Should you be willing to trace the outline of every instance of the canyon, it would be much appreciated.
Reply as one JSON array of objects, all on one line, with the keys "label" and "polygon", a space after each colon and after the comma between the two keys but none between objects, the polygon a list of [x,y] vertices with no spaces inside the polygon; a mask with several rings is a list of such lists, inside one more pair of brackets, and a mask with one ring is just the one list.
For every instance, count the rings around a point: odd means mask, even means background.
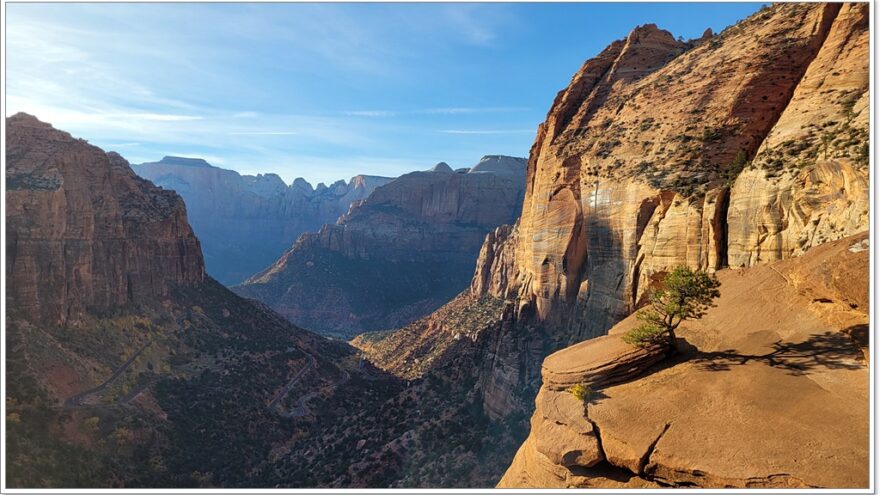
[{"label": "canyon", "polygon": [[354,176],[347,182],[341,180],[327,186],[322,183],[315,188],[302,178],[298,178],[289,186],[276,174],[241,175],[237,172],[216,167],[201,159],[166,156],[161,161],[131,165],[137,174],[163,188],[177,192],[185,202],[189,220],[195,233],[201,242],[208,273],[226,286],[235,285],[270,266],[304,233],[316,231],[324,224],[332,224],[349,209],[351,203],[365,198],[378,187],[391,181],[391,178],[363,175]]},{"label": "canyon", "polygon": [[[570,394],[547,384],[550,353],[581,342],[608,341],[607,332],[638,309],[669,269],[681,265],[720,274],[776,262],[798,264],[798,257],[827,243],[865,232],[869,226],[868,171],[868,8],[862,4],[777,4],[719,33],[684,42],[652,25],[641,26],[588,61],[559,94],[539,130],[530,155],[522,215],[514,225],[500,227],[485,238],[470,290],[436,313],[400,330],[362,336],[352,341],[379,366],[401,376],[422,376],[461,352],[462,342],[481,348],[482,362],[474,367],[484,411],[495,420],[518,418],[539,400],[529,436],[500,487],[735,486],[865,486],[863,409],[868,399],[862,386],[868,364],[854,360],[860,352],[844,337],[854,329],[845,323],[812,319],[805,328],[829,337],[816,351],[817,360],[841,355],[852,381],[834,414],[853,415],[859,427],[830,433],[824,442],[841,444],[854,467],[831,476],[776,475],[795,439],[787,437],[752,463],[670,440],[666,456],[700,456],[646,470],[637,463],[642,443],[620,461],[596,457],[599,435],[572,403]],[[602,355],[610,360],[603,364],[632,385],[619,385],[644,393],[655,378],[638,379],[654,366],[691,376],[654,354],[633,352],[617,341],[609,347],[592,347],[566,366],[584,370]],[[641,422],[640,412],[651,405],[638,399],[613,401],[612,389],[602,388],[601,412],[626,426]],[[760,293],[777,281],[756,276],[748,287],[728,283],[729,290]],[[861,258],[846,270],[860,284],[867,282],[867,262]],[[773,334],[757,335],[748,349],[771,346]],[[675,419],[673,412],[656,410],[660,430]],[[755,365],[737,371],[757,380],[763,369]],[[722,415],[723,404],[711,402],[702,413]],[[469,319],[477,324],[461,326],[464,313],[496,316]],[[693,352],[717,353],[720,340]],[[731,397],[726,407],[739,407],[747,395]],[[739,448],[738,437],[729,430],[724,439]],[[756,303],[743,302],[738,311],[749,313]],[[810,308],[810,300],[799,300],[799,311]],[[817,427],[812,416],[798,425]],[[865,300],[856,305],[865,320]],[[731,344],[743,334],[735,333],[725,342]],[[524,420],[519,431],[529,431],[529,422]],[[813,386],[801,376],[803,390]],[[816,276],[835,276],[818,269]],[[714,461],[712,470],[698,467]]]},{"label": "canyon", "polygon": [[[497,477],[516,445],[509,439],[500,453],[489,422],[472,393],[473,377],[461,373],[467,366],[439,368],[431,380],[412,382],[376,368],[347,343],[327,339],[295,326],[263,304],[237,296],[205,273],[202,254],[180,197],[136,176],[125,160],[23,113],[7,118],[7,279],[13,282],[7,295],[6,336],[8,484],[13,487],[229,487],[256,486],[317,487],[440,485],[448,486],[485,485]],[[482,450],[481,458],[493,460],[483,468],[467,460]],[[474,357],[462,352],[464,363]]]},{"label": "canyon", "polygon": [[[353,349],[296,327],[258,303],[242,299],[206,275],[199,243],[188,223],[184,203],[178,195],[138,177],[121,156],[100,149],[23,113],[6,119],[7,141],[7,291],[6,341],[9,351],[7,366],[8,473],[11,486],[228,486],[257,481],[268,450],[288,440],[293,428],[270,405],[291,408],[298,396],[339,393],[369,409],[402,386],[400,381],[358,360]],[[364,379],[376,384],[381,394],[356,385]],[[258,439],[249,435],[254,427],[261,431]]]},{"label": "canyon", "polygon": [[[137,177],[125,161],[23,113],[7,118],[7,374],[8,476],[14,486],[236,487],[765,488],[867,488],[869,481],[869,226],[868,99],[869,5],[780,3],[768,7],[717,34],[684,41],[653,25],[640,26],[587,61],[558,95],[538,130],[528,161],[490,156],[471,169],[454,171],[446,163],[381,184],[339,219],[301,237],[271,266],[230,291],[206,274],[200,245],[180,196]],[[620,340],[669,270],[680,265],[713,273],[721,282],[721,297],[702,319],[685,322],[678,331],[678,353],[662,347],[635,347]],[[256,196],[278,189],[278,181],[266,177],[242,179]],[[584,401],[569,392],[577,384],[592,388]]]},{"label": "canyon", "polygon": [[513,221],[520,212],[525,174],[525,159],[491,155],[482,158],[474,167],[456,172],[443,162],[429,170],[406,174],[378,188],[364,200],[356,202],[335,224],[324,225],[318,232],[305,234],[271,266],[232,289],[239,294],[259,300],[298,325],[325,334],[348,339],[361,332],[401,327],[434,311],[468,286],[481,245],[486,234],[498,226]]}]

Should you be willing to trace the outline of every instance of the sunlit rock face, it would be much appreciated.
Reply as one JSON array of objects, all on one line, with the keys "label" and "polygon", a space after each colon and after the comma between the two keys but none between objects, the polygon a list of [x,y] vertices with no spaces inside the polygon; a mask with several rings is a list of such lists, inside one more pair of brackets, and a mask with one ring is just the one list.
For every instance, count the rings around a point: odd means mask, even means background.
[{"label": "sunlit rock face", "polygon": [[513,230],[487,239],[472,288],[475,294],[515,296],[519,311],[557,330],[561,343],[602,335],[611,325],[631,312],[662,273],[678,264],[711,271],[726,266],[745,266],[800,255],[812,246],[866,229],[868,220],[867,143],[867,10],[859,4],[775,5],[716,35],[684,43],[652,25],[642,26],[585,63],[568,88],[560,92],[539,131],[530,157],[523,213]]},{"label": "sunlit rock face", "polygon": [[[781,4],[768,7],[718,35],[678,44],[655,28],[643,27],[586,63],[567,89],[560,93],[539,132],[530,157],[523,214],[515,226],[497,230],[487,237],[471,288],[472,296],[491,295],[513,300],[521,330],[518,341],[550,342],[551,349],[580,342],[546,358],[530,434],[498,486],[502,487],[640,487],[662,485],[714,487],[866,486],[866,368],[856,336],[866,328],[865,299],[841,291],[848,277],[857,288],[867,281],[867,257],[860,255],[865,236],[847,237],[868,230],[868,7],[863,4]],[[620,334],[638,323],[632,312],[644,302],[645,293],[673,266],[719,272],[724,289],[718,307],[685,331],[686,348],[676,362],[659,368],[650,353],[640,357],[619,341]],[[666,58],[657,66],[646,54],[640,79],[615,78],[618,59],[648,38],[655,57]],[[509,385],[516,356],[505,356],[487,378],[493,396],[512,395],[530,381]],[[586,407],[564,392],[566,384],[594,383],[603,393]],[[828,398],[812,379],[792,378],[793,373],[841,384],[841,403]],[[847,417],[847,427],[830,430],[822,426],[826,416]],[[745,425],[720,411],[742,411],[741,417],[767,417]],[[778,397],[783,388],[793,401],[810,401],[808,413]],[[823,453],[801,447],[808,436]],[[602,377],[627,376],[622,382],[602,381]],[[720,448],[702,450],[707,443]]]},{"label": "sunlit rock face", "polygon": [[[622,341],[620,336],[640,323],[634,314],[620,322],[607,335],[576,344],[548,356],[542,366],[543,384],[537,395],[530,433],[497,486],[504,488],[627,487],[666,486],[712,488],[857,488],[869,485],[869,377],[867,360],[868,276],[867,231],[863,233],[814,247],[802,256],[738,270],[722,270],[717,274],[723,289],[715,307],[700,320],[687,322],[679,331],[679,353],[662,361],[664,349],[634,347]],[[590,386],[593,393],[584,402],[567,390],[576,384]],[[839,418],[831,428],[828,417]]]},{"label": "sunlit rock face", "polygon": [[27,114],[19,113],[7,119],[6,217],[7,281],[11,289],[7,300],[10,310],[34,320],[60,324],[76,321],[88,310],[104,310],[153,296],[165,296],[174,286],[199,284],[205,277],[199,242],[188,225],[185,207],[178,194],[159,188],[135,175],[121,156],[99,149]]}]

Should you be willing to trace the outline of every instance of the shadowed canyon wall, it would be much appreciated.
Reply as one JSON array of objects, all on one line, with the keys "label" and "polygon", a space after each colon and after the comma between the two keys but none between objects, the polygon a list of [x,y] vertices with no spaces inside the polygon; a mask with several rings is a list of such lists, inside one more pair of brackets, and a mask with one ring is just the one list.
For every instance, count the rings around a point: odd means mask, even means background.
[{"label": "shadowed canyon wall", "polygon": [[355,176],[347,183],[341,180],[327,186],[322,183],[313,189],[308,182],[298,177],[289,187],[276,174],[241,175],[234,171],[215,167],[200,159],[173,157],[165,157],[157,162],[133,165],[135,172],[159,186],[176,191],[184,199],[191,224],[202,245],[208,273],[226,285],[234,285],[268,267],[304,233],[317,231],[324,224],[333,223],[348,210],[352,202],[366,198],[375,188],[389,182],[391,178],[361,175]]},{"label": "shadowed canyon wall", "polygon": [[298,325],[324,333],[350,338],[359,332],[399,327],[432,312],[467,287],[473,273],[474,263],[486,233],[500,225],[514,220],[520,210],[524,186],[525,159],[487,155],[472,169],[456,172],[443,162],[431,170],[407,174],[377,189],[365,200],[358,202],[334,225],[325,225],[316,233],[305,234],[272,266],[235,288],[240,294],[263,301]]}]

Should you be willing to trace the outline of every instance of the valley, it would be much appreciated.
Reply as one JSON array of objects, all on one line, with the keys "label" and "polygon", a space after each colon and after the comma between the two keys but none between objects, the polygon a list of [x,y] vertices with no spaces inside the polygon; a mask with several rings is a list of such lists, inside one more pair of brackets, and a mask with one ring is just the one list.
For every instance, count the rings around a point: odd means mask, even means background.
[{"label": "valley", "polygon": [[[6,118],[6,389],[7,484],[16,488],[847,488],[870,486],[870,309],[869,4],[783,3],[767,6],[724,30],[687,41],[653,24],[641,25],[587,60],[552,102],[527,159],[488,154],[472,167],[454,170],[445,163],[392,178],[364,175],[315,188],[300,178],[288,186],[277,174],[243,175],[196,159],[171,156],[139,166],[23,112]],[[682,321],[674,344],[637,345],[626,339],[672,271],[682,268],[717,278],[720,294],[703,313]]]}]

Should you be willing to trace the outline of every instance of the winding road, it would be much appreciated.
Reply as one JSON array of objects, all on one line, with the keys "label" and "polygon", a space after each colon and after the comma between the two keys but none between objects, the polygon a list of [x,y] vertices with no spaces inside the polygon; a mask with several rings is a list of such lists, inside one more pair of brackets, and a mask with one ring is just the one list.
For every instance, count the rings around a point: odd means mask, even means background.
[{"label": "winding road", "polygon": [[[302,378],[307,372],[313,369],[317,366],[317,362],[313,355],[307,353],[308,363],[294,375],[288,383],[284,387],[273,399],[266,407],[270,410],[278,410],[280,415],[284,417],[300,417],[298,416],[287,416],[293,412],[284,413],[280,411],[279,402],[285,398],[292,389]],[[304,403],[313,394],[309,394],[300,398],[297,406],[294,411],[301,408],[307,412],[299,416],[304,416],[308,411]]]},{"label": "winding road", "polygon": [[132,363],[142,354],[144,350],[152,344],[152,340],[138,350],[110,376],[107,380],[95,387],[70,397],[64,402],[64,408],[69,409],[83,406],[84,401],[90,396],[103,391],[105,389],[129,368]]},{"label": "winding road", "polygon": [[[306,373],[317,366],[317,362],[313,355],[307,353],[309,361],[306,366],[299,370],[277,395],[273,399],[267,407],[270,411],[273,410],[279,414],[279,416],[286,418],[294,418],[303,417],[311,413],[310,409],[305,404],[320,393],[320,391],[313,391],[299,397],[296,402],[295,406],[286,412],[282,410],[279,403],[285,398]],[[338,387],[350,380],[351,376],[347,369],[338,368],[343,376],[341,380],[333,385]],[[362,361],[358,367],[362,369]]]}]

